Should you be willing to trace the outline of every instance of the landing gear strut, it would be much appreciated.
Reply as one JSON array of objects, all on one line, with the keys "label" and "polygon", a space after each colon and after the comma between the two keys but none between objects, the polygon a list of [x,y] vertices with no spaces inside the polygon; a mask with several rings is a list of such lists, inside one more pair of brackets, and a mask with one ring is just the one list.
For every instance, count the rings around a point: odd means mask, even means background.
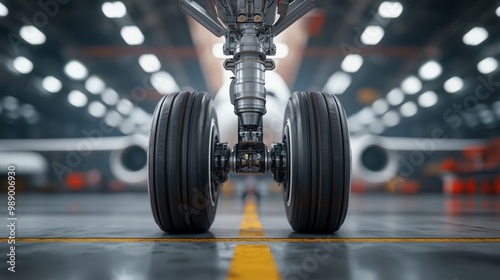
[{"label": "landing gear strut", "polygon": [[[261,173],[272,172],[275,180],[283,185],[283,193],[288,221],[296,232],[332,232],[339,229],[345,218],[350,190],[350,147],[345,112],[336,97],[327,93],[315,92],[295,92],[288,102],[284,118],[282,143],[274,143],[269,151],[263,141],[263,116],[266,112],[265,71],[275,69],[275,63],[266,57],[275,55],[276,49],[273,38],[314,7],[314,0],[207,0],[206,10],[192,0],[179,0],[180,8],[217,36],[225,36],[224,53],[233,57],[224,62],[224,68],[234,73],[230,90],[230,99],[238,119],[238,141],[231,150],[229,144],[220,142],[217,121],[211,99],[204,93],[181,92],[165,96],[155,110],[149,149],[149,190],[153,214],[156,222],[162,230],[173,233],[208,231],[214,219],[220,186],[228,177],[229,172],[240,173]],[[280,18],[275,21],[276,10]]]}]

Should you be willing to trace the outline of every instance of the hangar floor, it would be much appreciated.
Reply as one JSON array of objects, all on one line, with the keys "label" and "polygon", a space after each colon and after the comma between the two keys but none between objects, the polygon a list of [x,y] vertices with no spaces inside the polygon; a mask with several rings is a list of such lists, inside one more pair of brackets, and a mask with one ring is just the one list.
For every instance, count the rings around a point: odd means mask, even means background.
[{"label": "hangar floor", "polygon": [[[497,279],[500,274],[500,200],[490,197],[444,197],[440,195],[403,196],[391,195],[352,195],[347,219],[340,231],[332,235],[305,235],[294,233],[288,225],[281,197],[267,197],[256,203],[252,198],[244,203],[238,199],[221,199],[216,219],[209,233],[198,235],[171,235],[162,233],[154,223],[150,210],[147,194],[75,194],[69,195],[18,195],[18,222],[15,275],[7,271],[6,261],[0,262],[0,279],[62,279],[66,280],[91,279],[363,279]],[[2,238],[0,248],[4,260],[8,248],[6,238]],[[2,237],[6,236],[5,226],[1,226]],[[1,210],[4,222],[6,212]]]}]

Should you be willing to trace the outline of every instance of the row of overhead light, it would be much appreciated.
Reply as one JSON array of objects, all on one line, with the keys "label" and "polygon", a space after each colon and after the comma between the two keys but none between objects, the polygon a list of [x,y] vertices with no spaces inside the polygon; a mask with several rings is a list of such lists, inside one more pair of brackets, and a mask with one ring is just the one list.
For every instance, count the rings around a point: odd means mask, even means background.
[{"label": "row of overhead light", "polygon": [[[100,95],[102,102],[98,101],[93,101],[89,102],[88,96],[84,93],[78,90],[71,91],[68,95],[68,102],[75,107],[81,108],[86,106],[89,114],[96,118],[103,118],[104,122],[111,127],[118,127],[123,134],[130,134],[135,132],[137,127],[145,124],[149,124],[150,119],[147,113],[140,108],[135,106],[127,99],[121,99],[119,94],[113,88],[107,87],[104,81],[95,75],[89,76],[86,67],[78,61],[73,60],[66,65],[64,70],[67,76],[75,80],[85,80],[85,89],[93,95]],[[106,105],[115,108],[110,111]]]},{"label": "row of overhead light", "polygon": [[[144,71],[151,74],[150,82],[156,90],[162,94],[169,94],[180,90],[180,89],[175,80],[167,71],[161,71],[161,63],[155,55],[151,54],[144,54],[139,57],[138,63]],[[145,39],[144,35],[138,27],[134,25],[129,25],[121,27],[120,34],[124,41],[129,45],[141,45]],[[111,19],[124,18],[127,14],[127,10],[125,4],[119,0],[114,2],[106,2],[102,4],[101,8],[104,15]]]},{"label": "row of overhead light", "polygon": [[[99,118],[103,118],[108,125],[112,127],[118,127],[122,122],[123,117],[130,115],[134,108],[133,104],[128,99],[120,99],[119,95],[114,89],[107,87],[103,80],[94,75],[90,76],[86,67],[78,61],[72,60],[65,65],[64,69],[64,73],[70,78],[77,81],[81,81],[85,80],[84,86],[87,91],[94,95],[100,95],[102,100],[106,105],[97,100],[89,102],[88,96],[79,90],[74,90],[70,91],[67,97],[68,102],[75,107],[82,108],[88,105],[88,113],[94,117]],[[44,90],[54,94],[60,92],[63,86],[60,80],[52,76],[48,76],[42,79],[41,84]],[[29,74],[33,68],[33,63],[25,57],[16,57],[13,61],[13,67],[18,73],[25,74]],[[128,127],[130,126],[126,125],[127,129],[120,129],[125,133],[132,133]],[[108,110],[106,106],[116,106],[116,110]]]},{"label": "row of overhead light", "polygon": [[[29,124],[34,125],[38,123],[40,119],[40,115],[33,105],[25,103],[26,104],[21,104],[18,99],[12,96],[5,96],[0,104],[0,114],[4,113],[9,119],[15,120],[21,117]],[[33,45],[38,44],[42,44],[46,41],[45,35],[36,28],[32,26],[24,26],[20,31],[21,37],[29,43]],[[33,68],[33,63],[25,57],[18,57],[12,61],[12,67],[20,73],[25,74],[30,73]],[[0,17],[5,17],[9,14],[9,10],[4,4],[0,2]]]},{"label": "row of overhead light", "polygon": [[[119,95],[114,89],[107,87],[103,80],[94,75],[88,77],[89,73],[86,67],[78,61],[72,60],[65,65],[64,72],[68,77],[74,80],[81,81],[85,80],[85,86],[86,90],[94,95],[100,95],[103,102],[110,106],[116,106],[124,116],[129,115],[133,108],[132,103],[125,99],[120,100]],[[89,99],[87,95],[78,90],[74,90],[69,93],[67,98],[69,103],[75,107],[82,108],[88,105],[88,110],[89,114],[97,118],[105,117],[105,120],[108,125],[115,127],[119,125],[121,121],[121,117],[116,111],[112,110],[108,112],[107,107],[99,101],[93,101],[89,103]],[[20,56],[15,58],[12,63],[14,70],[21,74],[29,74],[33,69],[33,63],[25,57]],[[57,93],[61,91],[63,86],[60,80],[53,76],[48,76],[43,78],[41,84],[44,90],[50,93]]]},{"label": "row of overhead light", "polygon": [[[342,71],[335,72],[328,80],[324,87],[324,91],[334,94],[341,94],[345,92],[351,84],[352,80],[351,74],[356,73],[361,67],[364,61],[362,56],[358,54],[349,54],[344,59],[341,64]],[[381,41],[385,34],[384,30],[381,26],[375,25],[368,25],[361,34],[360,41],[365,45],[376,45]],[[399,2],[385,1],[380,4],[378,11],[378,15],[383,18],[388,19],[394,19],[399,17],[403,11],[403,5]]]},{"label": "row of overhead light", "polygon": [[40,116],[38,112],[33,105],[27,103],[21,104],[18,99],[12,96],[5,96],[1,99],[0,106],[0,115],[4,115],[10,120],[15,121],[22,117],[27,124],[33,125],[37,124],[40,120]]},{"label": "row of overhead light", "polygon": [[[105,105],[99,101],[93,101],[89,102],[88,96],[79,90],[74,90],[69,93],[67,97],[69,103],[75,107],[82,108],[88,105],[87,109],[89,114],[97,118],[104,118],[104,120],[110,127],[120,127],[120,131],[125,134],[129,134],[134,132],[137,125],[142,125],[149,122],[149,115],[141,109],[136,107],[127,99],[120,99],[119,95],[114,89],[107,87],[103,80],[94,75],[89,77],[89,73],[86,67],[78,61],[72,60],[65,65],[64,72],[68,77],[74,80],[81,81],[85,80],[85,89],[94,95],[101,95],[101,98]],[[46,41],[46,36],[35,26],[28,25],[21,27],[19,33],[21,38],[31,45],[43,45]],[[27,74],[31,73],[34,67],[33,62],[23,56],[18,56],[12,60],[11,66],[18,74]],[[103,11],[108,17],[115,18],[123,17],[126,13],[126,9],[122,2],[103,3]],[[47,76],[41,80],[41,87],[49,93],[57,93],[61,91],[63,86],[62,82],[54,76]],[[130,26],[121,30],[122,36],[127,43],[132,44],[141,44],[144,39],[140,40],[142,34],[139,29]],[[159,70],[160,66],[158,60],[146,55],[140,58],[141,67],[147,71]],[[0,17],[8,15],[8,9],[0,1]],[[106,105],[115,106],[116,110],[108,110]],[[165,77],[162,72],[158,72],[161,78]],[[156,85],[162,85],[160,81],[156,81]],[[27,110],[28,113],[33,110]],[[128,115],[129,119],[125,119]]]},{"label": "row of overhead light", "polygon": [[[399,88],[395,88],[387,94],[385,99],[378,99],[370,107],[366,107],[349,119],[354,132],[362,130],[364,125],[368,125],[371,132],[377,134],[382,133],[386,127],[394,127],[400,123],[400,116],[405,117],[411,117],[417,114],[418,110],[417,104],[412,101],[408,101],[402,105],[405,98],[405,93],[409,95],[413,95],[421,91],[423,86],[421,80],[428,81],[435,79],[442,74],[442,66],[437,62],[432,60],[425,63],[419,68],[418,75],[420,78],[412,75],[403,80]],[[463,36],[463,41],[465,45],[476,46],[485,41],[488,37],[488,33],[482,26],[473,28]],[[457,76],[453,76],[445,81],[443,85],[444,90],[453,95],[463,89],[464,85],[463,79]],[[490,74],[498,69],[498,61],[492,57],[488,57],[481,60],[477,65],[477,70],[483,74]],[[428,108],[434,106],[438,101],[438,95],[433,91],[426,91],[419,96],[417,100],[418,105],[423,108]],[[485,124],[489,124],[490,115],[494,115],[488,110],[479,110]],[[394,110],[390,110],[389,105],[396,106],[401,105],[398,112]],[[500,102],[496,102],[495,112],[500,111]],[[497,16],[500,11],[500,6],[497,10]],[[381,117],[381,121],[377,119],[377,115]],[[500,113],[498,115],[500,120]]]}]

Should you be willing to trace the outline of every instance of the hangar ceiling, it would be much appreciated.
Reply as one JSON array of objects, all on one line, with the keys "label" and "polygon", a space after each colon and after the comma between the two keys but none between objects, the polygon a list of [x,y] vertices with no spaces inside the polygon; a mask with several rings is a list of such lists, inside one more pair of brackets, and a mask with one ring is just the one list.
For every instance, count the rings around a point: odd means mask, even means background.
[{"label": "hangar ceiling", "polygon": [[[391,1],[382,5],[383,1],[318,0],[313,18],[308,21],[308,41],[300,57],[295,57],[297,70],[288,84],[292,90],[327,90],[336,92],[343,103],[350,120],[351,131],[356,134],[373,133],[391,136],[431,137],[436,128],[442,129],[449,137],[464,138],[500,136],[500,75],[498,69],[500,54],[500,2],[456,0]],[[82,131],[98,128],[103,122],[117,127],[109,135],[120,135],[147,131],[154,106],[164,93],[179,89],[215,92],[208,83],[198,56],[187,17],[178,10],[175,0],[132,0],[119,2],[60,0],[0,0],[0,138],[82,137]]]}]

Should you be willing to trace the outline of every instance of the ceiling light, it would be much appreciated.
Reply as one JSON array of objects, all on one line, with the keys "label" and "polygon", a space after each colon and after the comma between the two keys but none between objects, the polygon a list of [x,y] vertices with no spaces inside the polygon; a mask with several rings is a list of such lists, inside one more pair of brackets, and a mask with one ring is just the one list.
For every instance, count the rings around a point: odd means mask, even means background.
[{"label": "ceiling light", "polygon": [[418,108],[414,101],[408,101],[400,107],[400,114],[404,117],[411,117],[415,115],[418,111]]},{"label": "ceiling light", "polygon": [[498,62],[495,58],[491,57],[487,57],[479,62],[477,66],[478,71],[483,74],[489,74],[496,70],[498,67]]},{"label": "ceiling light", "polygon": [[23,26],[20,30],[19,32],[21,37],[27,42],[32,45],[40,45],[46,42],[46,36],[38,29],[34,26],[31,25],[27,26]]},{"label": "ceiling light", "polygon": [[389,106],[387,102],[383,99],[377,99],[372,105],[372,107],[373,111],[379,115],[381,115],[385,113],[389,108]]},{"label": "ceiling light", "polygon": [[129,134],[133,133],[135,129],[135,125],[131,120],[127,119],[128,120],[123,121],[120,126],[119,128],[120,130],[123,134]]},{"label": "ceiling light", "polygon": [[442,71],[442,68],[440,64],[435,61],[428,61],[420,67],[419,72],[419,76],[424,80],[432,80],[436,78],[441,75]]},{"label": "ceiling light", "polygon": [[56,93],[60,91],[62,88],[62,83],[56,78],[52,76],[48,76],[43,79],[42,84],[43,88],[47,91],[52,93]]},{"label": "ceiling light", "polygon": [[131,119],[133,123],[134,123],[137,125],[141,125],[145,124],[149,125],[150,124],[152,119],[152,115],[146,112],[142,109],[138,107],[135,107],[132,111],[129,119]]},{"label": "ceiling light", "polygon": [[16,57],[13,61],[13,68],[18,72],[22,74],[26,74],[30,73],[33,69],[33,63],[25,57],[19,56],[20,57]]},{"label": "ceiling light", "polygon": [[107,2],[103,3],[102,8],[102,10],[105,16],[109,18],[121,18],[125,16],[127,12],[126,6],[121,2],[119,1],[115,1],[117,2]]},{"label": "ceiling light", "polygon": [[386,18],[396,18],[400,16],[402,14],[403,8],[402,4],[399,2],[395,2],[383,1],[379,7],[378,12],[381,17]]},{"label": "ceiling light", "polygon": [[500,5],[496,10],[496,14],[499,18],[500,16]]},{"label": "ceiling light", "polygon": [[374,121],[375,117],[375,115],[373,111],[370,107],[365,107],[365,108],[361,110],[358,114],[358,119],[360,123],[366,125],[370,124]]},{"label": "ceiling light", "polygon": [[383,37],[384,35],[384,31],[382,27],[378,26],[367,26],[366,28],[361,35],[360,39],[363,44],[368,45],[375,45],[379,43]]},{"label": "ceiling light", "polygon": [[437,102],[438,101],[438,97],[436,93],[433,91],[427,91],[420,95],[418,99],[418,103],[421,107],[426,108],[434,106]]},{"label": "ceiling light", "polygon": [[362,65],[363,63],[363,59],[361,55],[355,54],[348,54],[344,59],[341,65],[342,70],[349,73],[354,73],[358,71]]},{"label": "ceiling light", "polygon": [[115,90],[111,88],[107,88],[102,94],[101,97],[104,102],[105,103],[112,106],[117,104],[119,100],[119,95]]},{"label": "ceiling light", "polygon": [[121,30],[120,34],[126,43],[130,45],[139,45],[143,43],[144,41],[144,36],[141,31],[137,26],[124,26]]},{"label": "ceiling light", "polygon": [[482,123],[486,125],[488,125],[492,124],[495,120],[495,118],[492,112],[493,111],[490,111],[487,105],[483,104],[478,104],[475,108],[478,113],[479,116]]},{"label": "ceiling light", "polygon": [[416,77],[415,76],[411,76],[407,78],[401,83],[401,88],[405,93],[410,94],[415,94],[421,90],[422,88],[422,84],[420,80]]},{"label": "ceiling light", "polygon": [[393,106],[396,106],[402,103],[403,102],[405,97],[404,94],[401,89],[397,88],[396,88],[392,90],[387,94],[386,98],[389,104]]},{"label": "ceiling light", "polygon": [[9,111],[5,112],[5,115],[8,119],[13,120],[18,120],[20,117],[20,111],[16,111],[18,110],[14,111]]},{"label": "ceiling light", "polygon": [[68,102],[72,105],[76,107],[83,107],[88,103],[88,99],[86,95],[83,93],[77,90],[72,90],[68,95]]},{"label": "ceiling light", "polygon": [[168,73],[164,71],[160,71],[151,75],[151,80],[150,78],[151,83],[153,86],[159,93],[164,94],[168,94],[179,91],[180,90],[174,78]]},{"label": "ceiling light", "polygon": [[121,124],[122,120],[122,117],[118,112],[114,111],[109,111],[111,112],[107,113],[104,119],[105,122],[108,126],[113,127],[117,127]]},{"label": "ceiling light", "polygon": [[151,54],[144,54],[139,57],[139,63],[143,70],[148,73],[158,72],[161,68],[161,64],[157,57],[155,55]]},{"label": "ceiling light", "polygon": [[488,33],[485,28],[479,27],[474,27],[468,32],[463,36],[463,42],[468,45],[475,46],[477,46],[488,38]]},{"label": "ceiling light", "polygon": [[466,124],[470,127],[472,128],[476,127],[479,123],[478,119],[477,118],[474,114],[467,112],[463,112],[465,113],[461,113],[462,118],[464,119]]},{"label": "ceiling light", "polygon": [[19,106],[19,102],[18,99],[12,96],[5,96],[2,101],[3,105],[3,106],[6,110],[13,111],[17,110]]},{"label": "ceiling light", "polygon": [[25,104],[21,106],[20,110],[21,114],[24,118],[27,124],[34,125],[38,123],[40,119],[40,115],[39,114],[36,110],[33,105],[29,104]]},{"label": "ceiling light", "polygon": [[97,118],[103,117],[106,113],[106,107],[101,103],[97,101],[94,101],[89,104],[88,109],[89,114]]},{"label": "ceiling light", "polygon": [[131,112],[133,108],[133,104],[128,100],[127,99],[123,99],[118,102],[117,107],[118,112],[119,112],[123,115],[129,115]]},{"label": "ceiling light", "polygon": [[33,105],[29,104],[22,104],[24,105],[20,106],[21,115],[27,119],[33,116],[36,112],[36,111]]},{"label": "ceiling light", "polygon": [[0,4],[0,17],[4,17],[8,15],[9,11],[6,6],[1,3]]},{"label": "ceiling light", "polygon": [[323,90],[332,94],[340,94],[344,93],[346,89],[350,86],[352,80],[350,75],[346,73],[340,71],[335,73],[334,73],[328,80]]},{"label": "ceiling light", "polygon": [[455,93],[459,91],[463,88],[464,84],[463,80],[459,77],[455,76],[447,80],[444,84],[444,89],[449,93]]},{"label": "ceiling light", "polygon": [[86,80],[85,85],[86,90],[93,94],[98,94],[102,93],[105,89],[106,86],[103,80],[96,76],[91,76]]},{"label": "ceiling light", "polygon": [[88,70],[87,69],[83,64],[78,61],[74,60],[68,62],[65,67],[64,70],[67,76],[75,80],[82,80],[86,78],[88,74]]},{"label": "ceiling light", "polygon": [[377,120],[373,122],[369,127],[370,132],[372,132],[374,134],[382,134],[384,132],[385,128],[384,124],[379,120]]},{"label": "ceiling light", "polygon": [[356,117],[350,116],[348,119],[349,132],[359,131],[365,127],[358,121]]},{"label": "ceiling light", "polygon": [[400,118],[397,112],[393,110],[389,110],[386,114],[383,115],[382,120],[385,126],[389,127],[393,127],[399,124],[400,122]]}]

